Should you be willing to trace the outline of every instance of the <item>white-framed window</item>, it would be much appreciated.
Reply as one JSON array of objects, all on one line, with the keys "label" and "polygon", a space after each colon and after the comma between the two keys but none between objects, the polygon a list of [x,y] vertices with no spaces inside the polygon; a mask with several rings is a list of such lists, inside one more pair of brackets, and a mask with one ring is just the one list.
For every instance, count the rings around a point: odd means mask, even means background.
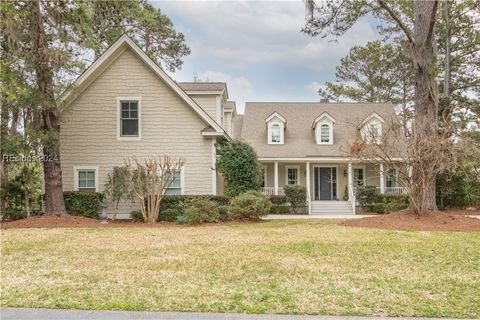
[{"label": "white-framed window", "polygon": [[166,188],[165,193],[167,195],[180,195],[184,194],[183,191],[183,184],[184,186],[183,180],[184,182],[183,175],[183,167],[182,169],[176,170],[175,171],[172,176],[172,180],[168,187]]},{"label": "white-framed window", "polygon": [[394,187],[396,187],[396,170],[392,168],[390,169],[388,169],[385,178],[385,186],[389,188]]},{"label": "white-framed window", "polygon": [[269,124],[268,129],[268,144],[283,144],[284,142],[284,128],[283,123],[279,122],[273,122]]},{"label": "white-framed window", "polygon": [[323,143],[329,143],[330,141],[330,126],[327,124],[322,124],[320,128],[320,142]]},{"label": "white-framed window", "polygon": [[98,166],[74,166],[74,189],[77,191],[85,191],[96,192],[98,187]]},{"label": "white-framed window", "polygon": [[353,183],[355,187],[364,185],[365,177],[365,172],[364,168],[353,168]]},{"label": "white-framed window", "polygon": [[286,184],[289,185],[296,185],[300,184],[300,170],[299,166],[286,166]]},{"label": "white-framed window", "polygon": [[140,140],[141,136],[141,97],[118,97],[117,100],[118,107],[117,124],[118,122],[117,138],[120,140]]},{"label": "white-framed window", "polygon": [[312,127],[315,131],[315,135],[316,143],[320,145],[333,145],[333,135],[335,120],[332,116],[325,112],[324,112],[313,121]]}]

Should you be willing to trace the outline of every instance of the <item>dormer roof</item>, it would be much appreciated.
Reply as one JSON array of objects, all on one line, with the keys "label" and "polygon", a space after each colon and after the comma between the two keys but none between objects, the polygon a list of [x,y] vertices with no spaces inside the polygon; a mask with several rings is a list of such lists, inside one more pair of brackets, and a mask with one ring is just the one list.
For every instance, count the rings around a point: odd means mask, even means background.
[{"label": "dormer roof", "polygon": [[373,112],[367,116],[358,126],[358,129],[360,129],[366,125],[369,122],[373,119],[377,119],[378,120],[382,123],[386,122],[385,121],[385,119],[378,114],[379,113]]},{"label": "dormer roof", "polygon": [[312,128],[315,128],[316,124],[322,120],[326,118],[327,119],[333,123],[335,124],[335,118],[334,118],[327,112],[323,112],[323,113],[319,115],[319,116],[315,118],[312,124]]},{"label": "dormer roof", "polygon": [[276,112],[271,113],[265,120],[266,123],[267,121],[267,123],[272,120],[272,119],[277,118],[285,124],[286,122],[285,116],[284,118],[280,113],[279,113],[275,111]]}]

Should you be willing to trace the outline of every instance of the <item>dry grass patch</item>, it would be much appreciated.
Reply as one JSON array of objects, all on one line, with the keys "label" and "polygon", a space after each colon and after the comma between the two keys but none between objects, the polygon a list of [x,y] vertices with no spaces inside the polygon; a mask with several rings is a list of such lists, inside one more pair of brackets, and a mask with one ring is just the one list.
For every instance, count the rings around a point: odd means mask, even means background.
[{"label": "dry grass patch", "polygon": [[345,227],[329,221],[271,221],[259,224],[227,225],[202,227],[124,228],[16,229],[2,230],[1,299],[2,306],[99,309],[280,313],[454,317],[480,318],[480,233],[416,232],[393,231]]}]

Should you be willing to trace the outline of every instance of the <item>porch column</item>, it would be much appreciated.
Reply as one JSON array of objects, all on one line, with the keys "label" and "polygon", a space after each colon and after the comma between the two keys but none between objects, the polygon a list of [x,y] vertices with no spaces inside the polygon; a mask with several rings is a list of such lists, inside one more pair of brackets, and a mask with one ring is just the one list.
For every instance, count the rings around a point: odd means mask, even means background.
[{"label": "porch column", "polygon": [[278,177],[278,162],[274,162],[274,194],[277,195],[279,194]]},{"label": "porch column", "polygon": [[311,210],[311,203],[310,184],[310,162],[306,162],[306,197],[308,210],[308,214],[310,214]]},{"label": "porch column", "polygon": [[383,164],[381,164],[379,165],[380,173],[380,193],[383,194],[385,193],[385,185],[384,172],[384,168]]},{"label": "porch column", "polygon": [[351,201],[351,196],[353,193],[353,178],[352,167],[352,163],[349,162],[348,165],[348,191],[349,189],[348,196],[348,200]]}]

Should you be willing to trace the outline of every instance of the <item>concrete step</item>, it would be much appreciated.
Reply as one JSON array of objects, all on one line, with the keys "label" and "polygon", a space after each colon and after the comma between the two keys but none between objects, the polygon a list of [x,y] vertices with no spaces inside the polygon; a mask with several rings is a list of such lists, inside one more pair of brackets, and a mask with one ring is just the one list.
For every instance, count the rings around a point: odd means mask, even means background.
[{"label": "concrete step", "polygon": [[311,214],[314,215],[353,215],[352,207],[350,202],[346,201],[312,201],[311,206]]}]

